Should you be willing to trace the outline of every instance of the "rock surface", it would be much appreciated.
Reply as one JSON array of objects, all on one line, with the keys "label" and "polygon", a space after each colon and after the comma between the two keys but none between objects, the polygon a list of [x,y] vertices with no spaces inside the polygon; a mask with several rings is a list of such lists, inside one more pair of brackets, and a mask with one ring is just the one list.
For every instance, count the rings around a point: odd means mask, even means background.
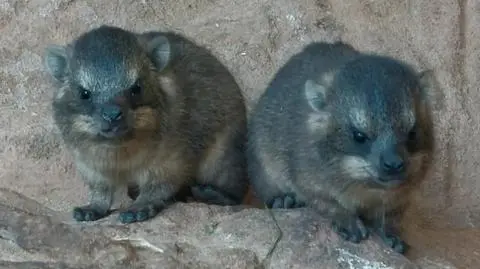
[{"label": "rock surface", "polygon": [[[77,258],[92,262],[103,252],[88,250],[92,246],[107,248],[106,256],[113,261],[121,260],[132,243],[113,242],[109,233],[142,234],[149,225],[153,227],[149,238],[159,231],[156,226],[168,229],[165,216],[149,224],[124,228],[102,224],[84,227],[72,224],[62,224],[45,215],[67,214],[73,205],[84,203],[86,192],[60,142],[54,133],[50,111],[51,86],[42,65],[42,53],[47,43],[65,43],[84,31],[105,23],[140,31],[163,29],[172,29],[185,34],[209,48],[228,66],[244,90],[250,109],[278,67],[307,43],[314,40],[332,41],[341,39],[362,50],[388,54],[410,62],[418,69],[434,69],[437,75],[438,85],[434,94],[438,152],[434,166],[418,195],[415,205],[406,219],[405,234],[416,250],[411,258],[426,268],[440,264],[438,268],[448,268],[447,264],[461,268],[474,268],[480,264],[480,255],[472,250],[478,249],[480,214],[478,173],[480,113],[477,104],[480,99],[478,71],[480,67],[480,4],[479,0],[399,1],[375,0],[257,0],[251,1],[229,0],[128,1],[22,0],[3,0],[0,4],[0,93],[1,123],[0,148],[0,186],[28,196],[29,200],[13,193],[2,194],[2,205],[14,202],[42,212],[33,214],[1,206],[0,228],[7,231],[0,241],[4,261],[19,261],[15,268],[87,268]],[[271,245],[273,230],[251,232],[248,228],[240,228],[235,242],[224,238],[224,232],[206,239],[192,230],[177,230],[175,234],[164,233],[154,236],[167,254],[153,255],[152,249],[138,250],[136,255],[181,268],[228,268],[252,268],[263,258]],[[333,248],[325,248],[322,241],[333,240],[333,247],[340,243],[327,236],[328,229],[324,227],[313,235],[316,241],[308,241],[307,231],[301,232],[290,227],[286,233],[302,237],[304,241],[281,241],[282,250],[275,251],[272,261],[280,267],[280,262],[290,262],[296,268],[312,268],[331,254]],[[168,211],[173,223],[187,222],[187,218],[213,211],[211,218],[241,218],[244,225],[267,227],[265,213],[254,209],[234,213],[224,209],[202,207],[198,205],[179,205]],[[370,259],[387,264],[366,265],[362,268],[387,268],[389,264],[406,262],[391,256],[389,263],[375,244],[356,250],[357,260]],[[180,260],[194,265],[180,265],[167,239],[175,235],[190,236],[182,248],[186,253]],[[291,212],[278,215],[281,223],[302,223],[311,220],[309,214]],[[45,227],[52,236],[35,237],[20,225]],[[216,250],[202,250],[197,240],[206,240],[216,246]],[[228,243],[238,249],[228,254],[217,252]],[[48,230],[50,225],[65,231],[63,235]],[[346,262],[338,268],[359,268]],[[5,268],[14,266],[5,262],[0,265]],[[18,251],[5,252],[15,245]],[[239,226],[230,226],[232,234]],[[10,235],[16,235],[11,247]],[[245,262],[236,267],[233,262]],[[378,253],[368,252],[377,247]]]},{"label": "rock surface", "polygon": [[[130,225],[122,225],[117,220],[118,215],[114,214],[94,224],[79,224],[72,221],[69,215],[51,211],[8,190],[1,189],[0,196],[16,196],[15,204],[0,203],[0,237],[9,245],[3,244],[8,249],[0,251],[0,268],[11,266],[18,268],[134,268],[197,269],[220,268],[255,269],[266,268],[300,268],[304,269],[329,268],[379,268],[383,269],[406,268],[418,268],[402,256],[388,251],[376,240],[370,240],[361,245],[354,245],[341,240],[337,235],[323,227],[327,223],[306,210],[274,212],[275,220],[268,211],[253,208],[245,209],[210,206],[195,203],[177,204],[166,210],[157,218],[152,221]],[[264,259],[271,250],[273,251],[270,259]]]}]

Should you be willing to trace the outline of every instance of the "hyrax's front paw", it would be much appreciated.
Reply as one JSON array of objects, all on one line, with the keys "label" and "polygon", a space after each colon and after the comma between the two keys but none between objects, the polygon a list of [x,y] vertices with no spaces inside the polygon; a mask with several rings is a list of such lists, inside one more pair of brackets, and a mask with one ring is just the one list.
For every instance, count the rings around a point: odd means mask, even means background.
[{"label": "hyrax's front paw", "polygon": [[301,201],[297,200],[295,194],[291,193],[288,193],[280,196],[278,196],[273,199],[267,204],[270,208],[277,209],[288,209],[304,207],[305,203]]},{"label": "hyrax's front paw", "polygon": [[384,242],[396,252],[403,254],[407,251],[408,247],[408,245],[397,235],[396,235],[394,230],[389,227],[381,231],[378,231],[378,234]]},{"label": "hyrax's front paw", "polygon": [[77,221],[95,221],[104,217],[108,215],[108,212],[107,212],[100,210],[94,206],[90,205],[86,205],[88,206],[76,207],[73,210],[73,218]]},{"label": "hyrax's front paw", "polygon": [[344,216],[340,216],[335,218],[332,223],[332,227],[335,232],[340,235],[343,239],[354,243],[358,243],[363,240],[368,238],[368,231],[364,224],[362,220],[356,216],[352,215],[346,215]]},{"label": "hyrax's front paw", "polygon": [[119,219],[122,223],[127,224],[127,223],[140,222],[145,221],[152,218],[157,215],[160,210],[160,208],[153,205],[147,205],[143,204],[145,205],[133,205],[127,209],[121,212],[120,211]]},{"label": "hyrax's front paw", "polygon": [[210,204],[223,205],[227,206],[228,205],[235,205],[239,203],[230,197],[225,193],[211,185],[203,185],[197,184],[199,185],[192,186],[191,189],[194,198],[199,201]]}]

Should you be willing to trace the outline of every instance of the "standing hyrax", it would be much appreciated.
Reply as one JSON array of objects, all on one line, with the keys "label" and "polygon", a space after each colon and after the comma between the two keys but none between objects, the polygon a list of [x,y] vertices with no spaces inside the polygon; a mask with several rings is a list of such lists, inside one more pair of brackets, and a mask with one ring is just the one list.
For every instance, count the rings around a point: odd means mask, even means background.
[{"label": "standing hyrax", "polygon": [[417,74],[407,65],[389,57],[361,53],[346,43],[338,42],[333,44],[315,43],[308,46],[281,68],[260,99],[252,114],[249,129],[247,153],[250,180],[256,193],[269,207],[278,208],[312,207],[331,218],[334,230],[347,240],[357,242],[367,238],[369,231],[377,233],[396,251],[403,252],[407,245],[395,234],[393,213],[404,207],[410,189],[421,179],[430,160],[433,146],[427,83],[433,74],[430,70]]},{"label": "standing hyrax", "polygon": [[127,223],[146,220],[153,217],[172,200],[174,196],[186,187],[192,187],[192,193],[204,201],[225,205],[239,204],[247,191],[246,168],[244,149],[246,130],[246,109],[242,94],[235,80],[223,65],[205,49],[198,46],[186,38],[171,32],[157,32],[135,33],[119,28],[105,25],[83,34],[66,46],[52,45],[46,50],[45,63],[49,73],[59,84],[53,103],[54,119],[61,132],[64,142],[73,155],[79,172],[89,186],[90,193],[89,204],[73,209],[74,218],[79,221],[94,221],[107,215],[112,204],[114,190],[120,186],[128,187],[130,195],[135,200],[130,207],[120,212],[120,222]]}]

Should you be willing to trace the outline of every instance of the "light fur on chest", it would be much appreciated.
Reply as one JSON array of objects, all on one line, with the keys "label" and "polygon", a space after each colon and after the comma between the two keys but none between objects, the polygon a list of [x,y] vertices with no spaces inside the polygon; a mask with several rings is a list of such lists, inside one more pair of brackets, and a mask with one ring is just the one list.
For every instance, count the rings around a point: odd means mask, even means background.
[{"label": "light fur on chest", "polygon": [[157,144],[153,143],[143,144],[137,143],[135,145],[133,141],[128,146],[115,148],[104,146],[91,147],[86,149],[73,151],[77,162],[77,168],[87,181],[107,181],[117,184],[124,184],[130,182],[136,182],[140,184],[153,180],[158,181],[184,181],[191,177],[196,168],[188,159],[189,155],[185,153],[185,147],[180,143],[175,143],[175,141],[164,141]]},{"label": "light fur on chest", "polygon": [[338,202],[345,208],[350,211],[353,212],[363,211],[372,212],[379,210],[391,210],[402,204],[406,198],[406,189],[401,189],[389,190],[373,188],[358,184],[359,185],[353,185],[347,189],[337,197]]},{"label": "light fur on chest", "polygon": [[91,169],[101,171],[117,170],[118,171],[127,171],[132,170],[140,166],[144,166],[150,155],[154,155],[155,148],[148,149],[144,145],[131,143],[128,145],[115,147],[107,145],[93,145],[87,148],[78,149],[74,150],[74,156],[77,161],[83,163]]}]

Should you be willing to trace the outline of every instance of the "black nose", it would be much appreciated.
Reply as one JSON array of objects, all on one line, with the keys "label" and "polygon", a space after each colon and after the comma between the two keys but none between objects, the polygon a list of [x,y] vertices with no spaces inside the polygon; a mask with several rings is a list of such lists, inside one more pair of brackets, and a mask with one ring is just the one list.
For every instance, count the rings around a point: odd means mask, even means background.
[{"label": "black nose", "polygon": [[122,112],[120,107],[113,105],[106,105],[108,106],[104,106],[102,110],[102,117],[106,120],[111,122],[120,120],[122,117]]},{"label": "black nose", "polygon": [[383,166],[384,171],[390,174],[394,174],[402,172],[404,168],[404,163],[403,159],[397,154],[392,152],[391,153],[387,153],[382,156],[382,160]]}]

